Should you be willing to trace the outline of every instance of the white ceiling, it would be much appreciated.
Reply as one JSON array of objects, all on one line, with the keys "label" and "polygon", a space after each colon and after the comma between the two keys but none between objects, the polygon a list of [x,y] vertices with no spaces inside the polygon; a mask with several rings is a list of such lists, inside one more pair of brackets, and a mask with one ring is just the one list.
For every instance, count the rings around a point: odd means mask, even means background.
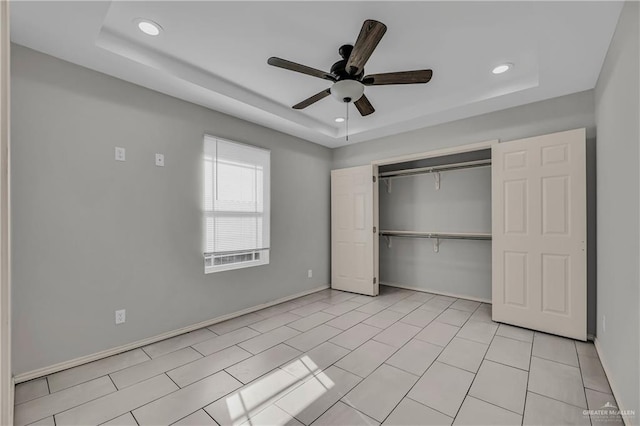
[{"label": "white ceiling", "polygon": [[[623,3],[619,2],[478,2],[347,2],[309,1],[293,2],[195,1],[113,1],[45,2],[13,1],[11,11],[12,41],[69,61],[192,102],[270,127],[330,147],[345,146],[345,124],[335,123],[334,118],[345,115],[345,106],[329,97],[300,112],[290,106],[330,86],[330,82],[266,65],[267,57],[277,56],[327,71],[338,58],[338,46],[354,42],[364,19],[375,19],[385,23],[389,29],[366,66],[366,73],[375,73],[430,68],[435,74],[427,85],[367,87],[365,92],[377,112],[363,119],[351,105],[349,129],[349,144],[594,88]],[[132,21],[143,17],[159,23],[165,31],[153,38],[140,32]],[[490,69],[504,61],[516,64],[512,71],[494,76]]]}]

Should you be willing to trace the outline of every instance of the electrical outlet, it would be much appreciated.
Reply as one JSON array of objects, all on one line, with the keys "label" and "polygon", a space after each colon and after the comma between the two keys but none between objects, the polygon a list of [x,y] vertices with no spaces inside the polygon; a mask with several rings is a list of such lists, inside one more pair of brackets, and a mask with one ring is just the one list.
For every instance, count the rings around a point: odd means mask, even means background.
[{"label": "electrical outlet", "polygon": [[164,155],[162,154],[156,153],[155,156],[155,165],[160,167],[164,167]]},{"label": "electrical outlet", "polygon": [[309,269],[308,272],[308,278],[312,278],[313,274],[313,273],[312,269]]},{"label": "electrical outlet", "polygon": [[115,311],[115,323],[116,325],[120,324],[125,323],[126,319],[126,310],[122,309],[123,310],[119,310]]},{"label": "electrical outlet", "polygon": [[118,161],[126,161],[125,158],[126,151],[125,148],[121,147],[115,147],[115,160]]},{"label": "electrical outlet", "polygon": [[606,332],[606,316],[603,315],[602,318],[602,326],[603,332]]}]

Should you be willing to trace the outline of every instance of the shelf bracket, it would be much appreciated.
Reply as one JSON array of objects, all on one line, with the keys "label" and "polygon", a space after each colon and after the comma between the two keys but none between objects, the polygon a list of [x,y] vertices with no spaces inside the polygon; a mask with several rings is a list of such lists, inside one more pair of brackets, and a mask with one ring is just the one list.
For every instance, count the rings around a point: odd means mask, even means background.
[{"label": "shelf bracket", "polygon": [[386,242],[387,244],[387,248],[391,249],[390,248],[392,247],[391,236],[385,235]]},{"label": "shelf bracket", "polygon": [[388,178],[383,180],[387,189],[387,193],[391,193],[392,187],[392,185],[391,178]]},{"label": "shelf bracket", "polygon": [[439,253],[440,244],[440,240],[439,238],[435,238],[434,241],[433,249],[435,253]]},{"label": "shelf bracket", "polygon": [[437,172],[433,172],[434,177],[435,181],[435,189],[438,190],[440,189],[440,172],[436,171]]}]

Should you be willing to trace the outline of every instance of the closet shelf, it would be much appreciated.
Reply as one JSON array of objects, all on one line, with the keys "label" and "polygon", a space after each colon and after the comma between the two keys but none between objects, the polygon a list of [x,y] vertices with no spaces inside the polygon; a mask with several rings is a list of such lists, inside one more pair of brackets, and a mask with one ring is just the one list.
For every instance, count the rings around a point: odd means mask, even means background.
[{"label": "closet shelf", "polygon": [[415,175],[419,174],[434,173],[480,167],[486,167],[491,166],[491,159],[484,160],[479,160],[448,164],[444,165],[437,165],[426,167],[383,172],[378,175],[382,179],[386,179],[394,177],[401,177]]},{"label": "closet shelf", "polygon": [[456,239],[479,240],[491,240],[491,233],[463,233],[441,232],[406,231],[382,230],[378,233],[382,236],[397,237],[422,238],[441,239]]},{"label": "closet shelf", "polygon": [[391,237],[423,238],[434,240],[434,252],[438,253],[440,246],[440,239],[447,239],[470,240],[491,240],[492,238],[491,233],[462,233],[440,232],[407,231],[380,230],[379,235],[387,240],[387,247],[391,249]]}]

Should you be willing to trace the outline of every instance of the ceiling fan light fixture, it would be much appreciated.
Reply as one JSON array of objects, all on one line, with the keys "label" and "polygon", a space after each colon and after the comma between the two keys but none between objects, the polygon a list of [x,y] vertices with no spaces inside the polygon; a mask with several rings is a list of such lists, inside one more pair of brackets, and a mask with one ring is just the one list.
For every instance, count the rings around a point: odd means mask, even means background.
[{"label": "ceiling fan light fixture", "polygon": [[511,63],[506,63],[498,65],[494,69],[493,67],[492,73],[495,74],[501,74],[506,72],[513,68],[513,64]]},{"label": "ceiling fan light fixture", "polygon": [[134,20],[139,30],[146,34],[151,36],[155,36],[159,35],[163,28],[158,24],[150,20],[146,19],[139,18]]},{"label": "ceiling fan light fixture", "polygon": [[342,80],[333,84],[331,88],[331,95],[336,99],[341,102],[354,102],[361,98],[364,92],[364,85],[358,81],[354,80]]}]

